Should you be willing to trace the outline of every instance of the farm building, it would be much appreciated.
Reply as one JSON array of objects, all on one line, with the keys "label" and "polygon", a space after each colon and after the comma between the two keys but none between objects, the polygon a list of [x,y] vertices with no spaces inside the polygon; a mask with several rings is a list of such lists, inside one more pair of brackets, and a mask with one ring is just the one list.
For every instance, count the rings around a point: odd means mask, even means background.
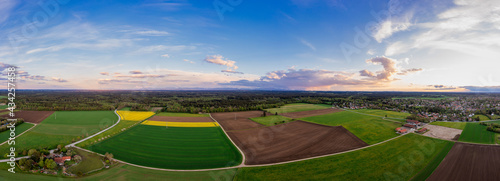
[{"label": "farm building", "polygon": [[421,122],[414,120],[407,120],[407,123],[409,124],[418,125],[416,126],[421,126]]},{"label": "farm building", "polygon": [[71,156],[64,156],[62,157],[58,157],[54,158],[54,160],[57,164],[62,165],[63,165],[65,161],[69,161],[71,160]]},{"label": "farm building", "polygon": [[403,126],[405,127],[412,128],[416,129],[418,127],[416,125],[410,124],[408,123]]},{"label": "farm building", "polygon": [[396,128],[397,132],[398,133],[402,134],[407,133],[408,130],[404,128],[399,127],[401,128]]},{"label": "farm building", "polygon": [[423,128],[419,130],[418,129],[417,133],[422,133],[428,130],[426,129],[428,128]]}]

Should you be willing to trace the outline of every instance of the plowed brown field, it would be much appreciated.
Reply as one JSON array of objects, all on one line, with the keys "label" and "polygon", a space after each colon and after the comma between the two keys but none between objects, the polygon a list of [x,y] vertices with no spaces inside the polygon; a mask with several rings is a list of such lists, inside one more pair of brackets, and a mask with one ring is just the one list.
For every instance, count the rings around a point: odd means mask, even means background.
[{"label": "plowed brown field", "polygon": [[[15,117],[13,118],[22,118],[26,121],[24,122],[36,123],[38,124],[51,115],[55,111],[24,111],[20,110],[22,111],[15,112]],[[12,118],[7,114],[5,115],[0,115],[3,117],[8,118]]]},{"label": "plowed brown field", "polygon": [[227,132],[232,139],[243,151],[246,157],[246,164],[250,165],[274,163],[294,160],[323,155],[346,151],[357,148],[363,147],[368,145],[360,139],[341,126],[327,126],[301,121],[296,121],[274,126]]},{"label": "plowed brown field", "polygon": [[461,143],[455,143],[455,144],[448,154],[441,163],[427,180],[434,180],[438,181],[451,180],[457,181],[458,180],[466,180],[470,181],[477,180],[490,180],[492,181],[500,179],[500,146],[484,145]]},{"label": "plowed brown field", "polygon": [[[217,120],[223,128],[227,131],[239,130],[255,128],[262,127],[266,126],[261,124],[260,124],[249,119],[247,118],[259,117],[262,115],[262,111],[246,111],[242,112],[233,112],[217,113],[213,113],[211,114],[213,118]],[[271,115],[273,114],[267,113],[267,115]]]}]

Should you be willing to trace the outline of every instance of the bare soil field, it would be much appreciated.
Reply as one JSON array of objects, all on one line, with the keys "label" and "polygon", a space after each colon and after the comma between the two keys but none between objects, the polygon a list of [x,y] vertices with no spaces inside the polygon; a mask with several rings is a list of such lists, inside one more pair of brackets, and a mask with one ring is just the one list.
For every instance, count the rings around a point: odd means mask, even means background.
[{"label": "bare soil field", "polygon": [[178,117],[160,116],[155,116],[147,120],[157,121],[172,122],[213,122],[213,120],[209,117]]},{"label": "bare soil field", "polygon": [[[15,112],[15,117],[13,118],[22,118],[26,121],[24,122],[34,123],[38,124],[55,112],[53,111],[17,111],[19,112]],[[7,114],[5,115],[0,115],[3,117],[8,118],[12,118]]]},{"label": "bare soil field", "polygon": [[250,165],[274,163],[294,160],[340,152],[362,147],[369,145],[364,142],[353,134],[341,126],[327,126],[301,121],[295,121],[293,122],[267,127],[247,130],[243,130],[228,132],[228,134],[232,139],[243,151],[246,157],[245,164]]},{"label": "bare soil field", "polygon": [[432,125],[428,124],[424,126],[425,129],[426,127],[429,131],[423,134],[424,136],[428,136],[441,139],[452,140],[453,140],[457,141],[459,136],[456,135],[460,135],[462,132],[462,130],[458,129],[451,128],[440,126]]},{"label": "bare soil field", "polygon": [[293,112],[289,113],[285,113],[279,114],[286,117],[287,117],[296,119],[306,117],[316,116],[321,115],[338,112],[342,111],[344,110],[333,108],[326,108],[328,109],[313,110],[309,111]]},{"label": "bare soil field", "polygon": [[486,145],[481,145],[462,143],[455,143],[455,144],[448,154],[441,163],[427,180],[434,180],[438,181],[449,180],[498,180],[500,177],[500,171],[497,169],[500,168],[500,146]]},{"label": "bare soil field", "polygon": [[[259,117],[262,115],[262,111],[245,111],[243,112],[233,112],[217,113],[213,113],[211,114],[213,118],[217,120],[224,129],[229,132],[229,131],[238,130],[249,129],[253,128],[264,127],[265,125],[260,124],[249,119],[250,118]],[[273,114],[267,113],[265,114],[267,115],[271,115]]]}]

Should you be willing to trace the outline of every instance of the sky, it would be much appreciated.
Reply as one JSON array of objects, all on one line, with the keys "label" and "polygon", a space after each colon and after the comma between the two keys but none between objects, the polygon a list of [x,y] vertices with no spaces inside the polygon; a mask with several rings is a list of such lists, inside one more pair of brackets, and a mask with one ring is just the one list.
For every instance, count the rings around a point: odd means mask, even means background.
[{"label": "sky", "polygon": [[231,89],[341,91],[500,91],[500,1],[496,0],[320,0],[278,0],[274,1],[224,0],[191,1],[187,0],[86,1],[64,0],[36,0],[30,1],[0,0],[0,83],[7,84],[7,67],[17,67],[16,89],[166,90]]}]

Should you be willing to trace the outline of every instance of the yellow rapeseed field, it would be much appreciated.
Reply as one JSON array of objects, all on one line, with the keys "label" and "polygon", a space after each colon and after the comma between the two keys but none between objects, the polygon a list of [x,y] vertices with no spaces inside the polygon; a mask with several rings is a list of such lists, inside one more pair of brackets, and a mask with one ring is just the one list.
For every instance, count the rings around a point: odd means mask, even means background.
[{"label": "yellow rapeseed field", "polygon": [[117,112],[120,116],[122,120],[135,121],[141,121],[150,117],[154,115],[155,114],[154,112],[140,111],[117,111]]},{"label": "yellow rapeseed field", "polygon": [[215,127],[220,126],[215,122],[171,122],[155,121],[147,120],[140,124],[157,126],[178,127]]}]

